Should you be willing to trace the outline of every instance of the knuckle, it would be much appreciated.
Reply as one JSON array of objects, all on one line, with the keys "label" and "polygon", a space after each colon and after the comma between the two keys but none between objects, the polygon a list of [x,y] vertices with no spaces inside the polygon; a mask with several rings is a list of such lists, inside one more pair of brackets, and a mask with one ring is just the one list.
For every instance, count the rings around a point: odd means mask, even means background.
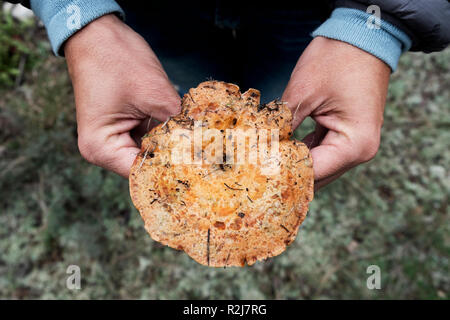
[{"label": "knuckle", "polygon": [[177,104],[171,104],[171,105],[167,107],[167,110],[170,114],[175,115],[179,113],[180,113],[181,109],[181,105]]},{"label": "knuckle", "polygon": [[81,155],[85,160],[91,163],[96,164],[96,158],[95,156],[96,152],[96,148],[93,140],[85,136],[79,136],[78,139],[78,148]]},{"label": "knuckle", "polygon": [[364,139],[361,145],[359,159],[363,162],[367,162],[373,159],[376,155],[380,145],[380,138],[379,134],[365,138],[367,139]]}]

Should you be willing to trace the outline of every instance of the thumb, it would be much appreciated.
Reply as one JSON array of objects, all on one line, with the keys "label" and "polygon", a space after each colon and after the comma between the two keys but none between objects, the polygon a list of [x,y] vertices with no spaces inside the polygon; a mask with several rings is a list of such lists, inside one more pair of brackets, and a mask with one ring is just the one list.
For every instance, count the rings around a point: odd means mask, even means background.
[{"label": "thumb", "polygon": [[128,178],[131,167],[137,155],[139,154],[140,150],[128,131],[110,137],[106,143],[106,147],[99,151],[98,159],[101,159],[101,163],[97,164],[106,169],[114,172],[125,178]]},{"label": "thumb", "polygon": [[292,126],[295,130],[310,114],[312,110],[314,105],[318,105],[315,100],[310,98],[307,92],[311,92],[315,90],[311,89],[310,91],[305,90],[310,87],[295,85],[293,80],[291,80],[288,85],[282,96],[282,101],[287,102],[287,107],[291,110],[293,119],[292,120]]},{"label": "thumb", "polygon": [[111,163],[112,164],[111,168],[106,168],[118,174],[123,177],[128,179],[131,167],[136,157],[140,153],[140,149],[136,147],[123,147],[117,151],[116,156],[117,160]]}]

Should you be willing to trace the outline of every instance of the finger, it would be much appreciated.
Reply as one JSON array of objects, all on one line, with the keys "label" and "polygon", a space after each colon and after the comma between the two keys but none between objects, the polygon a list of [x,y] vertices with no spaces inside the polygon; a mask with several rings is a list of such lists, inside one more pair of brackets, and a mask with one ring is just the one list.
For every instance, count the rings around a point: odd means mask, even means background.
[{"label": "finger", "polygon": [[340,133],[333,131],[328,131],[321,144],[315,147],[310,151],[313,159],[314,175],[317,182],[331,177],[341,172],[343,172],[356,165],[355,160],[355,150],[353,150],[347,137]]},{"label": "finger", "polygon": [[[130,98],[135,106],[146,116],[150,116],[160,121],[165,121],[168,117],[179,113],[181,109],[181,98],[167,79],[161,79],[155,80],[150,78],[139,85],[133,92],[133,96]],[[152,92],[151,96],[149,96],[149,92]]]},{"label": "finger", "polygon": [[[302,141],[310,150],[315,148],[320,145],[324,138],[328,132],[328,129],[318,123],[316,123],[315,131],[312,132],[302,139]],[[330,183],[336,179],[346,171],[342,170],[330,176],[320,180],[315,180],[314,185],[314,190],[317,191],[324,186]],[[315,162],[314,164],[315,168],[316,166]]]},{"label": "finger", "polygon": [[311,149],[319,145],[322,141],[328,131],[329,130],[318,123],[316,123],[315,130],[303,138],[302,141],[309,149]]},{"label": "finger", "polygon": [[345,171],[341,171],[331,176],[324,179],[320,180],[314,182],[314,191],[316,192],[325,186],[336,180],[338,178],[345,173]]},{"label": "finger", "polygon": [[175,100],[171,99],[173,100],[170,104],[166,103],[165,105],[161,104],[144,105],[140,105],[140,108],[146,116],[151,116],[156,120],[158,120],[162,122],[166,121],[169,117],[180,113],[181,109],[180,99],[176,100]]},{"label": "finger", "polygon": [[294,129],[298,127],[306,118],[308,115],[309,117],[310,112],[309,108],[306,108],[306,104],[299,101],[299,102],[294,104],[294,103],[287,100],[283,100],[281,101],[286,101],[287,103],[288,108],[291,110],[292,114],[292,128]]},{"label": "finger", "polygon": [[105,168],[112,171],[127,179],[128,179],[131,167],[136,157],[139,153],[140,149],[136,147],[130,147],[128,148],[121,148],[117,153],[117,157],[118,155],[117,161],[113,162],[113,166],[110,168]]},{"label": "finger", "polygon": [[[107,169],[127,178],[132,164],[136,156],[140,150],[128,131],[137,124],[134,120],[125,126],[123,131],[120,130],[116,133],[110,131],[112,127],[103,127],[97,130],[79,130],[78,141],[78,146],[80,153],[88,162]],[[125,123],[121,123],[122,127]]]},{"label": "finger", "polygon": [[141,123],[130,132],[131,136],[137,145],[139,148],[140,146],[142,137],[146,134],[153,128],[160,123],[160,122],[152,117],[149,117],[141,122]]},{"label": "finger", "polygon": [[282,96],[282,101],[287,102],[287,107],[291,110],[292,114],[292,126],[295,130],[311,113],[313,109],[313,107],[319,103],[314,99],[310,98],[311,94],[316,89],[307,84],[305,85],[303,82],[293,81],[291,76],[291,81],[289,81],[288,85]]},{"label": "finger", "polygon": [[99,155],[96,156],[102,161],[98,163],[101,167],[114,172],[125,178],[128,178],[130,171],[132,165],[134,161],[140,150],[134,140],[127,131],[126,132],[109,138],[107,142],[108,147],[103,150],[99,150]]}]

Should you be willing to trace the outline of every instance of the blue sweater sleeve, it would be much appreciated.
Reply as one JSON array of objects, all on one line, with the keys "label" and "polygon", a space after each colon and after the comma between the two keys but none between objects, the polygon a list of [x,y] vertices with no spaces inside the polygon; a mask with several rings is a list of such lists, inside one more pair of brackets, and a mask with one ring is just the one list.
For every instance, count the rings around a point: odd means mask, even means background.
[{"label": "blue sweater sleeve", "polygon": [[371,15],[361,10],[345,8],[336,8],[328,19],[312,33],[312,37],[321,36],[346,42],[359,48],[377,57],[383,61],[390,67],[392,71],[396,70],[400,55],[411,47],[411,40],[406,33],[389,23],[381,19],[376,27],[372,24],[370,19]]},{"label": "blue sweater sleeve", "polygon": [[43,22],[46,28],[53,50],[56,55],[63,55],[61,48],[64,42],[71,36],[86,25],[98,18],[109,13],[116,13],[123,18],[124,14],[119,5],[113,0],[30,0],[31,7],[34,12]]}]

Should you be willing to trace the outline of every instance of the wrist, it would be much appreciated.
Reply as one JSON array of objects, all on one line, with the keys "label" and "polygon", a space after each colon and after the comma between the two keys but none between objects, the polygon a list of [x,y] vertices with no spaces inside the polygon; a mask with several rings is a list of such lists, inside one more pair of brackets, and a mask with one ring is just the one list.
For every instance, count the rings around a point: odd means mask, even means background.
[{"label": "wrist", "polygon": [[123,23],[115,14],[108,14],[93,21],[69,38],[64,45],[63,49],[68,62],[72,60],[76,57],[81,57],[87,55],[92,55],[92,54],[96,47],[101,46],[106,43],[109,44],[115,40],[111,40],[118,36]]},{"label": "wrist", "polygon": [[83,0],[62,0],[54,1],[33,0],[29,1],[35,14],[41,19],[45,26],[53,51],[57,55],[64,55],[62,48],[64,43],[74,35],[84,29],[84,27],[103,16],[114,13],[123,18],[124,12],[115,0],[103,0],[99,1]]},{"label": "wrist", "polygon": [[382,19],[379,20],[379,25],[374,26],[369,23],[372,16],[364,11],[354,9],[342,8],[336,8],[333,12],[330,18],[326,21],[317,29],[312,34],[313,37],[320,36],[348,43],[369,53],[386,63],[390,67],[392,71],[395,71],[400,55],[411,47],[411,41],[406,33]]}]

